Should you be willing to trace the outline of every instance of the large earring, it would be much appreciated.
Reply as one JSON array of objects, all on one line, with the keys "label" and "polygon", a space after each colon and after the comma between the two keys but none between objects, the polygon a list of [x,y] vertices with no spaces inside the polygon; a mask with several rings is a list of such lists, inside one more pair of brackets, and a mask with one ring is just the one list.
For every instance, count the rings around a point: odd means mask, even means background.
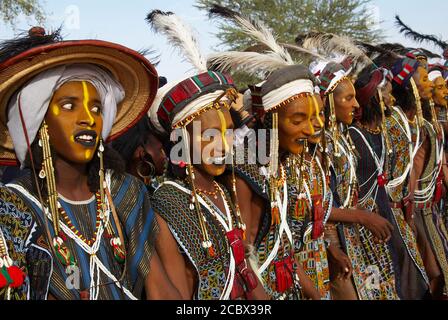
[{"label": "large earring", "polygon": [[333,143],[334,147],[334,154],[336,157],[340,157],[341,155],[339,152],[338,142],[339,140],[339,128],[338,130],[336,115],[335,110],[335,106],[333,93],[330,93],[328,97],[329,101],[330,111],[330,115],[329,119],[330,123],[330,131],[332,134]]},{"label": "large earring", "polygon": [[43,157],[42,169],[39,175],[40,179],[46,179],[48,198],[48,205],[52,220],[54,230],[53,245],[57,258],[61,264],[67,267],[71,265],[75,265],[74,257],[65,244],[64,239],[65,237],[59,227],[59,210],[58,195],[56,186],[53,162],[51,154],[49,134],[48,133],[48,128],[44,120],[40,131],[39,129],[40,136],[39,145],[42,149]]},{"label": "large earring", "polygon": [[[142,180],[144,181],[145,185],[149,185],[150,184],[152,179],[154,178],[156,170],[154,164],[143,157],[137,164],[136,169],[137,173]],[[148,174],[144,173],[148,172]]]}]

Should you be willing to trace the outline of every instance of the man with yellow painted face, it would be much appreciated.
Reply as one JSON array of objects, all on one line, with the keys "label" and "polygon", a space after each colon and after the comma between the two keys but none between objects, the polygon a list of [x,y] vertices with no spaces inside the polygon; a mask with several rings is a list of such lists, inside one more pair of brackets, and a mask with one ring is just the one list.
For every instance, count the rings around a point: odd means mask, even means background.
[{"label": "man with yellow painted face", "polygon": [[[442,297],[443,291],[443,264],[446,258],[442,256],[442,250],[436,251],[431,242],[431,237],[426,231],[424,215],[420,213],[427,206],[431,207],[437,178],[434,174],[436,163],[436,142],[437,136],[431,123],[424,119],[424,114],[430,110],[429,102],[432,97],[433,84],[428,78],[427,70],[416,60],[408,58],[387,57],[379,60],[382,64],[390,66],[394,76],[392,81],[393,95],[397,100],[397,106],[394,110],[399,112],[410,127],[407,133],[399,139],[394,138],[395,142],[408,140],[412,141],[410,152],[402,154],[403,158],[410,157],[410,169],[409,177],[404,176],[405,170],[402,166],[406,166],[406,160],[401,161],[401,166],[394,169],[400,162],[389,161],[385,162],[390,168],[392,177],[404,185],[397,189],[392,185],[396,183],[387,183],[391,201],[390,206],[393,212],[403,211],[406,222],[413,229],[428,278],[426,282],[430,284],[431,294],[436,297]],[[416,279],[412,272],[408,272],[404,269],[396,276],[402,278],[401,282],[405,284],[411,283],[407,279]],[[404,297],[418,293],[415,288],[401,285],[401,295]],[[401,197],[394,193],[398,190],[402,190],[402,200],[396,203]],[[403,172],[404,181],[394,174]],[[405,241],[410,238],[403,233],[402,237]],[[427,106],[423,109],[421,104],[425,102]],[[433,263],[435,255],[437,263]],[[414,260],[419,266],[419,260]],[[427,219],[429,224],[432,219]],[[442,268],[439,271],[438,265]],[[397,156],[402,152],[397,152]],[[431,174],[429,170],[434,170]],[[393,134],[394,130],[389,131]]]},{"label": "man with yellow painted face", "polygon": [[[157,74],[152,65],[138,53],[116,44],[89,40],[61,42],[58,33],[49,35],[41,28],[33,28],[26,37],[3,43],[0,47],[0,111],[1,161],[6,164],[18,163],[29,172],[6,186],[11,193],[1,204],[2,215],[17,215],[17,211],[12,211],[10,203],[36,223],[26,242],[26,262],[29,285],[28,297],[32,299],[91,300],[139,299],[144,297],[154,299],[179,298],[178,292],[169,280],[154,248],[154,240],[157,235],[157,226],[144,185],[136,179],[123,173],[122,159],[105,144],[110,138],[119,136],[145,113],[157,90]],[[15,229],[10,237],[21,229]],[[9,242],[15,246],[21,243]]]},{"label": "man with yellow painted face", "polygon": [[434,94],[433,98],[435,106],[435,110],[439,124],[444,131],[445,141],[444,146],[445,158],[442,169],[445,178],[445,198],[441,202],[439,206],[440,207],[440,211],[444,217],[445,221],[445,225],[448,226],[448,193],[446,190],[448,190],[448,186],[446,182],[448,177],[448,167],[446,160],[448,156],[448,89],[447,82],[445,81],[444,74],[446,74],[446,67],[441,64],[436,64],[431,67],[429,74],[429,78],[434,84]]},{"label": "man with yellow painted face", "polygon": [[[241,218],[238,199],[234,186],[227,189],[217,180],[225,171],[228,158],[232,159],[232,136],[226,133],[234,128],[230,112],[230,105],[237,99],[237,92],[234,87],[233,81],[227,74],[207,70],[206,65],[197,47],[197,41],[186,25],[173,13],[154,10],[148,16],[147,20],[154,30],[167,36],[174,46],[180,44],[179,48],[182,55],[186,54],[188,48],[194,47],[193,61],[198,74],[165,85],[159,92],[150,110],[150,118],[153,125],[159,133],[170,138],[173,143],[169,151],[173,174],[152,194],[152,202],[160,227],[160,236],[157,242],[157,247],[161,253],[161,259],[171,280],[185,299],[213,300],[244,299],[266,299],[267,295],[249,264],[243,239],[246,227]],[[186,38],[179,31],[189,34]]]},{"label": "man with yellow painted face", "polygon": [[428,70],[419,65],[410,80],[411,84],[414,88],[413,93],[416,103],[417,109],[422,108],[417,113],[416,124],[411,122],[411,128],[415,134],[420,134],[420,141],[415,144],[415,153],[409,188],[409,201],[414,203],[413,220],[420,236],[428,241],[440,268],[441,275],[431,277],[431,288],[432,294],[435,298],[446,299],[448,292],[448,266],[447,262],[448,256],[448,233],[442,221],[442,217],[438,207],[443,197],[443,165],[445,157],[443,150],[443,130],[438,122],[433,99],[435,84],[429,80]]},{"label": "man with yellow painted face", "polygon": [[[404,299],[423,299],[428,292],[428,280],[426,267],[435,261],[424,263],[418,247],[417,237],[406,222],[404,213],[402,209],[403,195],[409,178],[412,147],[411,140],[408,133],[406,116],[399,108],[394,106],[394,98],[392,94],[392,73],[386,69],[372,66],[362,71],[355,85],[362,109],[362,116],[352,129],[352,133],[360,150],[360,156],[364,173],[358,174],[364,180],[373,173],[370,168],[376,169],[374,176],[378,176],[377,183],[375,201],[377,207],[385,217],[388,217],[393,226],[389,244],[393,261],[393,274],[396,280],[398,295]],[[373,161],[376,165],[376,158],[369,157],[370,150],[382,150],[384,157],[384,164],[372,166]],[[384,173],[385,181],[379,178],[380,167]],[[367,189],[373,182],[367,181]],[[377,144],[381,142],[381,148]]]},{"label": "man with yellow painted face", "polygon": [[[384,250],[384,245],[377,245],[367,239],[375,238],[382,242],[389,240],[392,230],[392,225],[384,218],[358,207],[357,159],[351,138],[347,134],[347,126],[352,124],[359,105],[356,96],[356,91],[349,77],[351,68],[335,62],[315,63],[312,67],[313,72],[318,74],[321,81],[320,85],[325,101],[325,112],[327,116],[325,140],[321,142],[328,155],[330,178],[327,186],[332,189],[334,196],[334,204],[325,232],[325,237],[330,244],[328,249],[331,277],[331,292],[334,300],[355,300],[396,299],[394,279],[389,273],[391,266],[386,263],[391,261],[390,253]],[[365,285],[372,267],[382,270],[377,279],[380,284],[380,288],[372,288]],[[382,260],[378,259],[372,259],[372,252],[380,253],[384,256]]]},{"label": "man with yellow painted face", "polygon": [[[315,133],[312,119],[318,103],[315,94],[315,78],[304,66],[296,65],[282,68],[273,72],[262,84],[251,87],[252,106],[263,121],[263,129],[271,130],[267,146],[270,156],[270,162],[264,165],[247,163],[235,165],[237,191],[240,197],[248,200],[240,204],[242,216],[247,225],[247,241],[256,251],[258,269],[269,295],[273,299],[315,299],[328,298],[327,291],[320,289],[317,284],[319,280],[323,288],[327,263],[325,252],[316,260],[315,269],[309,268],[309,275],[305,272],[304,267],[299,261],[298,252],[303,252],[309,243],[304,243],[305,234],[310,234],[314,223],[322,225],[325,218],[323,210],[317,222],[307,202],[303,207],[302,215],[295,212],[300,195],[304,195],[304,199],[308,200],[303,191],[310,182],[305,176],[307,173],[297,171],[300,160],[308,150],[305,146],[308,138],[314,137]],[[322,204],[325,210],[328,206],[328,200],[326,196]],[[314,270],[322,269],[320,275]],[[278,171],[278,175],[274,175],[273,171]],[[325,248],[320,246],[318,252]],[[278,169],[274,169],[276,161]],[[258,147],[263,142],[259,140]]]}]

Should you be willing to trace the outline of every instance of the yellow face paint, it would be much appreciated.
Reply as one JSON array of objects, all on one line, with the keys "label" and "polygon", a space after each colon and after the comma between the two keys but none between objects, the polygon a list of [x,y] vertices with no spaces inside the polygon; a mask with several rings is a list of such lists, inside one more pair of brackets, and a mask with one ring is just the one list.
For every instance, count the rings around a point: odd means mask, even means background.
[{"label": "yellow face paint", "polygon": [[84,80],[82,83],[83,88],[83,92],[84,96],[83,105],[88,116],[90,121],[89,123],[91,127],[94,123],[94,119],[91,114],[88,105],[88,103],[90,99],[88,89],[87,84]]},{"label": "yellow face paint", "polygon": [[226,136],[227,125],[226,122],[224,115],[221,110],[217,110],[218,115],[220,120],[221,126],[221,133],[223,141],[225,152],[227,153],[229,149],[229,147],[227,143]]},{"label": "yellow face paint", "polygon": [[318,120],[320,126],[323,127],[324,127],[324,124],[321,119],[320,114],[319,106],[317,102],[317,100],[314,94],[312,97],[316,112],[316,116]]},{"label": "yellow face paint", "polygon": [[70,137],[70,141],[74,143],[75,142],[74,137],[74,135],[71,135]]},{"label": "yellow face paint", "polygon": [[58,106],[55,104],[53,104],[51,108],[53,115],[58,116],[60,114],[60,110],[59,106]]},{"label": "yellow face paint", "polygon": [[311,96],[308,96],[308,116],[306,121],[308,122],[309,126],[311,129],[311,135],[314,135],[315,131],[314,132],[314,127],[311,122],[312,108],[312,100]]},{"label": "yellow face paint", "polygon": [[85,158],[86,160],[90,159],[91,155],[91,150],[86,150],[85,153]]}]

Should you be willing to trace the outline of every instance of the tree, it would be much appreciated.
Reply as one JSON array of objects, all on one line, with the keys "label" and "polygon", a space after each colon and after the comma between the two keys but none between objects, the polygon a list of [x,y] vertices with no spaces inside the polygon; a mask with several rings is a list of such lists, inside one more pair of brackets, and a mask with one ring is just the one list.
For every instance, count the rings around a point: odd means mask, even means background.
[{"label": "tree", "polygon": [[43,23],[45,19],[45,14],[40,2],[40,0],[0,0],[0,19],[5,23],[10,25],[14,27],[17,19],[20,14],[24,14],[25,16],[29,17],[33,16],[38,23]]},{"label": "tree", "polygon": [[[369,42],[381,41],[383,32],[379,29],[372,28],[373,17],[369,9],[370,0],[197,0],[196,6],[201,9],[207,10],[215,3],[263,21],[273,32],[277,37],[278,41],[284,43],[294,43],[296,36],[312,31],[327,32],[349,36],[354,39]],[[217,36],[221,43],[226,49],[235,50],[244,50],[251,46],[256,45],[254,41],[238,30],[236,26],[228,21],[219,20],[218,25],[219,29]],[[235,78],[237,84],[241,84],[243,79],[247,80],[247,77],[242,77],[238,74]]]}]

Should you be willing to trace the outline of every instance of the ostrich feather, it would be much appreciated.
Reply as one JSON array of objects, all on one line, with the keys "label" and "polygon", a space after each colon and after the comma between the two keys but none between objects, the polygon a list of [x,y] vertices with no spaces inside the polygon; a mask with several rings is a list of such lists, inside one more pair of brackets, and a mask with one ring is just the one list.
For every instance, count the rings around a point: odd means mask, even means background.
[{"label": "ostrich feather", "polygon": [[242,32],[268,47],[271,52],[272,53],[277,55],[285,61],[285,64],[290,65],[294,64],[294,62],[288,51],[277,42],[273,34],[265,24],[258,20],[256,20],[224,7],[216,4],[214,4],[209,10],[209,17],[219,17],[232,20],[235,23],[240,27]]},{"label": "ostrich feather", "polygon": [[171,12],[163,12],[159,10],[154,10],[148,14],[146,19],[154,31],[163,35],[166,36],[169,42],[181,55],[184,59],[192,64],[199,72],[203,72],[207,70],[205,58],[202,55],[199,47],[199,43],[194,32],[189,25],[185,24],[178,16]]},{"label": "ostrich feather", "polygon": [[327,57],[331,57],[336,54],[350,57],[355,63],[362,62],[368,63],[372,63],[372,62],[365,52],[354,43],[351,38],[330,33],[315,33],[312,35],[307,37],[303,42],[303,48],[310,50],[317,50],[317,52]]},{"label": "ostrich feather", "polygon": [[410,28],[409,26],[404,23],[398,15],[396,15],[395,18],[395,23],[401,33],[402,33],[407,37],[419,43],[425,42],[431,42],[438,46],[444,50],[448,48],[448,43],[433,35],[428,35],[419,33]]},{"label": "ostrich feather", "polygon": [[233,51],[226,52],[214,53],[208,56],[207,63],[211,69],[222,71],[236,71],[240,70],[252,75],[258,75],[261,73],[268,73],[276,70],[285,67],[285,61],[275,54],[271,53],[245,52]]}]

